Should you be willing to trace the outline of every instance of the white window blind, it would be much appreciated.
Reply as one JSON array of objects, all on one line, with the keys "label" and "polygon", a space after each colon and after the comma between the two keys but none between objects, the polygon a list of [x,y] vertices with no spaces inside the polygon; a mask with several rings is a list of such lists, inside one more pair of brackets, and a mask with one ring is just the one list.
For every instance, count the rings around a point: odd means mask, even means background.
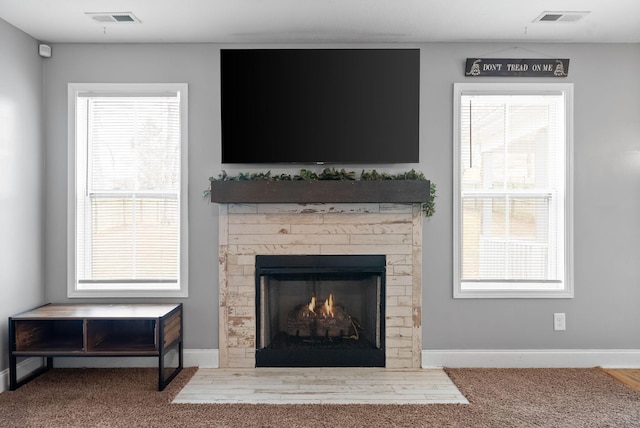
[{"label": "white window blind", "polygon": [[566,291],[567,279],[567,159],[565,93],[561,91],[548,91],[536,93],[530,91],[498,92],[469,91],[459,93],[457,157],[457,181],[456,212],[458,220],[456,233],[457,291],[464,297],[464,291]]},{"label": "white window blind", "polygon": [[181,99],[179,91],[168,93],[106,93],[78,92],[76,99],[76,151],[75,260],[76,290],[134,291],[139,290],[181,290],[181,220],[182,162]]}]

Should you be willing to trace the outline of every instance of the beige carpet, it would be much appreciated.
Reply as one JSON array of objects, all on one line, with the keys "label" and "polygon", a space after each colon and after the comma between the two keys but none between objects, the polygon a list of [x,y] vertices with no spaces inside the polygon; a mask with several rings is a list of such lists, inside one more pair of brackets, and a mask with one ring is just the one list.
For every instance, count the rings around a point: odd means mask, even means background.
[{"label": "beige carpet", "polygon": [[444,404],[422,405],[296,405],[170,404],[173,398],[195,373],[195,369],[186,369],[162,392],[156,391],[157,373],[154,369],[54,369],[15,391],[7,391],[0,394],[0,426],[5,427],[259,427],[492,427],[640,427],[640,394],[597,369],[447,369],[447,373],[469,401],[468,405]]}]

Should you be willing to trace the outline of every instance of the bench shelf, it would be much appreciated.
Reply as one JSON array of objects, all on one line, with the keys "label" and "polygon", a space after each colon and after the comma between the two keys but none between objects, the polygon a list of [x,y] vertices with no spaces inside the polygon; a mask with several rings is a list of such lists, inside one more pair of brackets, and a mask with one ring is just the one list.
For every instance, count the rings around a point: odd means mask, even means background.
[{"label": "bench shelf", "polygon": [[[113,357],[158,356],[158,389],[162,391],[183,367],[182,304],[48,304],[9,318],[9,351],[10,389],[14,390],[53,366],[53,357],[86,357],[90,356]],[[18,381],[16,370],[18,357],[46,357],[44,367]],[[165,359],[171,351],[177,351],[178,359],[176,367],[165,367]]]}]

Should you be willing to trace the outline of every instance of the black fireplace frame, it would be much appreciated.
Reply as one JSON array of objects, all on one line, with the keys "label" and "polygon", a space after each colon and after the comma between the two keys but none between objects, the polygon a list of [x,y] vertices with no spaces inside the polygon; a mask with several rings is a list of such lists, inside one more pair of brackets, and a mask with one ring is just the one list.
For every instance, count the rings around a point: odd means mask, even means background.
[{"label": "black fireplace frame", "polygon": [[[386,295],[385,287],[386,279],[386,255],[257,255],[255,260],[256,314],[256,367],[385,367],[386,354],[385,349],[385,317]],[[261,349],[259,334],[261,330],[260,311],[261,304],[260,289],[262,276],[281,274],[334,274],[342,272],[352,274],[362,273],[379,275],[380,279],[380,349],[316,349],[312,351],[291,349]]]}]

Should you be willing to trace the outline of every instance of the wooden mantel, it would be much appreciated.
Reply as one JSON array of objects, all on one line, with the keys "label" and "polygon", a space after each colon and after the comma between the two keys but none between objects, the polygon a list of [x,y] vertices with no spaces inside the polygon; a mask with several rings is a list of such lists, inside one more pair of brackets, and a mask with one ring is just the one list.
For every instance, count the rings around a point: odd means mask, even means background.
[{"label": "wooden mantel", "polygon": [[419,203],[428,202],[430,198],[430,182],[426,180],[312,180],[288,181],[276,181],[249,180],[245,181],[211,181],[211,201],[218,203]]}]

